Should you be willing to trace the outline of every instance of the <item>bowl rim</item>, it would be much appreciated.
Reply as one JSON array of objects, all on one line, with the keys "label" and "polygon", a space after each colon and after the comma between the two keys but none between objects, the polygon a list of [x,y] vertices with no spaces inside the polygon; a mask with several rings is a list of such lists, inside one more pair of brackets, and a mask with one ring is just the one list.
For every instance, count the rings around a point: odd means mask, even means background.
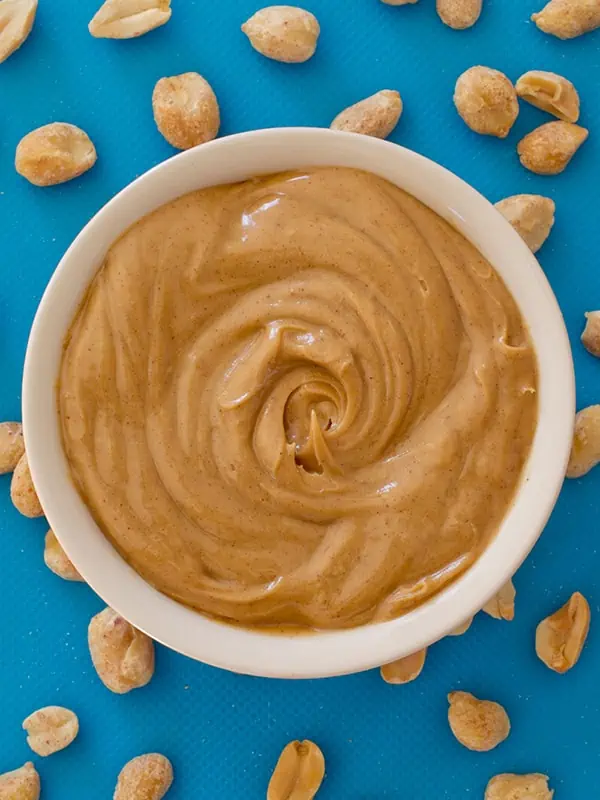
[{"label": "bowl rim", "polygon": [[[116,611],[155,640],[191,658],[235,672],[267,677],[296,678],[324,677],[363,671],[405,656],[440,639],[480,609],[516,571],[537,540],[550,515],[562,485],[571,446],[575,405],[574,373],[570,346],[561,311],[542,269],[520,237],[490,202],[455,174],[423,156],[393,143],[359,135],[317,128],[276,128],[230,135],[176,155],[137,178],[102,207],[77,236],[58,265],[42,297],[29,337],[23,379],[23,426],[32,477],[48,521],[70,559],[93,590]],[[65,335],[83,293],[113,241],[137,219],[171,199],[198,188],[276,171],[320,165],[352,166],[379,174],[418,197],[462,231],[491,262],[509,287],[527,321],[538,359],[539,391],[538,422],[530,455],[516,497],[495,537],[468,572],[431,599],[400,618],[346,630],[300,635],[273,634],[235,627],[204,616],[163,595],[144,581],[117,553],[97,527],[71,482],[62,446],[54,391]]]}]

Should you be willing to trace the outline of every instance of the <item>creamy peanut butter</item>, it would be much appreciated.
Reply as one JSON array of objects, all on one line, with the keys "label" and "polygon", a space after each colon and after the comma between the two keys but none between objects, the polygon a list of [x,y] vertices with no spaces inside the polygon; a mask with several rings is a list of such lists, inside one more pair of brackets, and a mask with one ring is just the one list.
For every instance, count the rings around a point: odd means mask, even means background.
[{"label": "creamy peanut butter", "polygon": [[208,614],[244,625],[338,628],[392,618],[421,603],[471,565],[497,530],[514,496],[533,439],[537,410],[536,356],[516,304],[493,268],[467,240],[427,207],[381,178],[352,169],[318,168],[199,191],[177,199],[138,222],[113,245],[79,309],[66,342],[60,377],[59,402],[65,448],[77,489],[107,537],[141,575],[165,594]]}]

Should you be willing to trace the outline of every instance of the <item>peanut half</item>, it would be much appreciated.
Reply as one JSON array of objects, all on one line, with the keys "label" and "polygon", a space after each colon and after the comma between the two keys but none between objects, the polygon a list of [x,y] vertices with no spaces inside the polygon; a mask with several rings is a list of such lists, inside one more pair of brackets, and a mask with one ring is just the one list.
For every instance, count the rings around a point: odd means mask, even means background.
[{"label": "peanut half", "polygon": [[30,518],[34,518],[43,516],[43,510],[36,492],[30,470],[26,453],[24,453],[17,465],[13,473],[10,490],[12,503],[19,512],[25,516]]},{"label": "peanut half", "polygon": [[36,711],[24,720],[22,727],[28,733],[27,742],[30,748],[37,754],[44,757],[50,755],[68,747],[75,739],[79,730],[79,722],[75,713],[68,709],[57,706],[49,706]]},{"label": "peanut half", "polygon": [[9,772],[0,775],[0,796],[1,800],[39,800],[40,794],[40,778],[34,766],[31,762],[27,762],[24,766],[16,770]]},{"label": "peanut half", "polygon": [[427,649],[425,648],[406,657],[382,666],[380,669],[380,673],[383,680],[390,684],[398,685],[408,683],[416,679],[422,672],[426,660]]},{"label": "peanut half", "polygon": [[106,687],[116,694],[123,694],[148,684],[154,674],[155,658],[153,642],[148,636],[135,628],[111,608],[107,608],[91,619],[88,631],[88,640],[90,652],[96,672]]},{"label": "peanut half", "polygon": [[38,0],[1,0],[0,5],[0,64],[22,46],[32,30],[37,10]]},{"label": "peanut half", "polygon": [[537,70],[533,70],[526,73],[519,78],[515,86],[517,94],[520,98],[534,106],[553,115],[561,120],[574,123],[579,119],[580,111],[580,100],[577,90],[571,81],[555,73]]},{"label": "peanut half", "polygon": [[494,205],[510,223],[532,251],[536,254],[548,237],[555,221],[555,203],[549,198],[538,195],[524,194],[508,197],[498,202]]},{"label": "peanut half", "polygon": [[13,472],[25,452],[25,448],[21,423],[15,422],[5,422],[0,424],[0,474],[5,474]]},{"label": "peanut half", "polygon": [[450,727],[457,740],[467,748],[471,750],[483,752],[493,749],[508,737],[510,730],[510,723],[507,713],[501,705],[495,702],[479,700],[471,694],[463,691],[456,691],[448,694],[449,707],[448,716]]},{"label": "peanut half", "polygon": [[510,621],[514,620],[514,612],[516,592],[513,582],[510,579],[486,604],[482,610],[489,615],[496,619]]},{"label": "peanut half", "polygon": [[63,183],[78,177],[93,167],[97,159],[97,155],[94,145],[88,136],[82,129],[67,123],[52,123],[28,133],[17,146],[15,164],[17,172],[34,185],[44,187]]},{"label": "peanut half", "polygon": [[170,761],[163,755],[156,753],[152,753],[139,756],[128,762],[120,772],[114,794],[113,800],[161,800],[171,787],[173,780],[173,770]]},{"label": "peanut half", "polygon": [[332,129],[362,134],[384,139],[388,137],[397,125],[403,110],[403,104],[399,93],[394,90],[384,89],[347,108],[337,115],[331,124]]},{"label": "peanut half", "polygon": [[159,80],[154,89],[152,100],[155,121],[160,132],[172,146],[182,150],[188,149],[216,138],[220,125],[220,112],[218,102],[212,87],[200,74],[191,72],[172,77],[166,77]]},{"label": "peanut half", "polygon": [[462,624],[458,626],[446,635],[451,636],[460,636],[466,633],[470,628],[474,620],[473,615],[465,620]]},{"label": "peanut half", "polygon": [[290,742],[282,751],[269,783],[267,791],[267,800],[312,800],[319,789],[323,780],[325,769],[324,757],[319,747],[309,740]]},{"label": "peanut half", "polygon": [[399,6],[409,4],[415,4],[419,0],[380,0],[385,4],[393,6]]},{"label": "peanut half", "polygon": [[266,57],[278,61],[288,63],[299,63],[307,61],[314,55],[320,33],[320,26],[315,16],[310,12],[298,7],[283,5],[277,5],[264,8],[258,11],[241,26],[241,30],[246,34],[253,48]]},{"label": "peanut half", "polygon": [[548,789],[548,776],[537,773],[520,775],[507,773],[497,775],[490,780],[486,788],[484,800],[552,800],[555,791]]},{"label": "peanut half", "polygon": [[567,478],[579,478],[586,474],[600,462],[600,405],[593,405],[579,411],[575,416],[574,437],[570,457],[566,473]]},{"label": "peanut half", "polygon": [[472,27],[479,19],[482,9],[482,0],[436,0],[436,6],[438,15],[443,22],[450,27],[457,30],[462,30]]},{"label": "peanut half", "polygon": [[590,354],[600,358],[600,311],[585,312],[586,323],[584,330],[581,336],[581,341]]},{"label": "peanut half", "polygon": [[575,124],[562,121],[556,121],[542,125],[524,137],[517,146],[517,151],[522,165],[534,173],[542,175],[555,175],[561,173],[567,166],[578,149],[588,137],[588,130]]},{"label": "peanut half", "polygon": [[53,573],[67,581],[83,582],[83,579],[66,554],[52,530],[48,530],[45,538],[44,561],[46,565]]},{"label": "peanut half", "polygon": [[510,80],[500,71],[484,66],[473,66],[460,75],[456,83],[454,95],[454,104],[459,114],[468,127],[477,133],[504,138],[508,135],[519,113],[519,106],[515,89]]},{"label": "peanut half", "polygon": [[551,669],[561,674],[572,668],[579,659],[588,634],[590,623],[590,608],[588,602],[582,594],[575,592],[564,606],[552,615],[543,620],[537,627],[535,644],[537,656]]},{"label": "peanut half", "polygon": [[88,27],[91,35],[97,38],[126,39],[139,37],[167,23],[171,17],[170,0],[106,0],[90,22]]},{"label": "peanut half", "polygon": [[600,27],[600,3],[596,0],[551,0],[541,11],[532,15],[531,19],[541,31],[555,36],[561,39],[571,39],[592,31]]}]

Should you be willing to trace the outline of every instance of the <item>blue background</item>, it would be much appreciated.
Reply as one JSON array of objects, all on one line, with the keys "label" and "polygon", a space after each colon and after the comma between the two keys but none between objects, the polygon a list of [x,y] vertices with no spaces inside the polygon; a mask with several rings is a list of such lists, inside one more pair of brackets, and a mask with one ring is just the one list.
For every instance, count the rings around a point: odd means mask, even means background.
[{"label": "blue background", "polygon": [[[340,109],[383,87],[399,89],[406,111],[392,139],[443,163],[494,201],[516,192],[550,194],[557,203],[557,223],[539,257],[563,309],[574,347],[579,407],[600,400],[600,365],[579,344],[584,311],[600,307],[599,143],[600,32],[566,43],[540,33],[528,18],[542,4],[537,0],[487,0],[480,22],[471,31],[455,32],[440,24],[432,0],[402,8],[387,7],[376,0],[308,0],[304,5],[318,15],[323,30],[317,55],[305,65],[282,65],[264,59],[251,49],[238,27],[257,8],[256,0],[173,0],[173,17],[167,26],[135,41],[92,40],[86,26],[97,7],[95,0],[41,0],[34,31],[25,46],[0,68],[0,419],[19,419],[22,364],[30,325],[45,285],[70,241],[97,210],[133,178],[174,153],[153,126],[150,98],[155,81],[161,76],[196,70],[210,80],[222,104],[222,134],[275,125],[327,125]],[[23,718],[39,706],[62,703],[79,713],[82,733],[69,749],[37,763],[43,778],[43,800],[105,800],[111,796],[118,770],[132,756],[157,749],[172,758],[176,774],[171,800],[261,799],[281,747],[291,738],[314,738],[325,752],[328,776],[318,797],[327,800],[482,798],[486,780],[499,771],[538,771],[550,773],[559,800],[597,796],[600,779],[600,636],[594,623],[580,663],[565,677],[553,674],[536,659],[533,646],[535,624],[579,589],[589,598],[593,617],[600,605],[598,535],[600,470],[566,486],[547,530],[517,578],[517,619],[510,625],[480,615],[466,636],[445,640],[432,648],[421,679],[402,688],[385,685],[377,671],[345,678],[299,683],[270,681],[232,675],[195,663],[158,647],[156,676],[149,687],[119,698],[102,687],[91,666],[86,641],[87,620],[103,606],[86,586],[62,582],[42,564],[44,521],[26,521],[10,506],[8,477],[0,478],[0,772],[18,767],[31,756],[20,728]],[[476,136],[459,120],[451,101],[456,76],[475,63],[493,66],[515,79],[529,68],[551,69],[572,78],[582,96],[582,123],[591,129],[590,138],[563,176],[538,178],[520,167],[515,151],[518,138],[549,118],[525,105],[508,140]],[[98,165],[84,177],[62,187],[38,190],[14,173],[14,149],[24,133],[52,121],[68,121],[85,128],[99,149]],[[453,739],[446,724],[446,693],[459,687],[504,703],[514,727],[506,743],[487,755],[468,752]]]}]

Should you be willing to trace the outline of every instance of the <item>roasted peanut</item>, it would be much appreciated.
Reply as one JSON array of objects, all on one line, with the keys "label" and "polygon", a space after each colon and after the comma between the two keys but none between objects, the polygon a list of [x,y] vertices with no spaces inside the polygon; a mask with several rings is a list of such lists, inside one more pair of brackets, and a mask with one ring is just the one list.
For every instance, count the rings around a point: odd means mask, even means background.
[{"label": "roasted peanut", "polygon": [[83,579],[70,560],[61,546],[52,530],[48,530],[45,538],[44,561],[49,569],[64,580],[71,581],[83,582]]},{"label": "roasted peanut", "polygon": [[325,769],[324,757],[319,747],[309,740],[290,742],[282,751],[269,783],[267,791],[267,800],[312,800],[319,789],[323,780]]},{"label": "roasted peanut", "polygon": [[482,609],[484,612],[496,619],[511,621],[514,619],[514,611],[516,592],[513,582],[510,579],[499,591],[496,595],[490,599]]},{"label": "roasted peanut", "polygon": [[406,657],[382,666],[380,669],[380,673],[383,680],[390,684],[406,684],[416,679],[421,673],[423,669],[427,653],[427,649],[425,648]]},{"label": "roasted peanut", "polygon": [[156,753],[152,753],[139,756],[128,762],[120,772],[114,794],[113,800],[161,800],[171,787],[173,780],[173,770],[170,761],[163,755]]},{"label": "roasted peanut", "polygon": [[579,478],[586,474],[600,462],[600,405],[593,405],[579,411],[575,416],[574,437],[570,457],[566,473],[567,478]]},{"label": "roasted peanut", "polygon": [[458,741],[470,750],[479,751],[488,751],[494,748],[508,737],[510,730],[510,721],[504,708],[496,702],[479,700],[469,693],[461,691],[456,691],[448,695],[449,706],[448,717],[451,730]]},{"label": "roasted peanut", "polygon": [[566,167],[575,153],[588,137],[588,130],[575,124],[561,121],[556,121],[542,125],[524,137],[517,146],[517,151],[522,165],[534,173],[542,175],[553,175],[561,173]]},{"label": "roasted peanut", "polygon": [[468,127],[477,133],[505,138],[510,131],[519,113],[519,107],[516,92],[510,80],[500,71],[483,66],[474,66],[465,71],[457,80],[454,95],[454,103],[459,114]]},{"label": "roasted peanut", "polygon": [[515,86],[516,92],[519,97],[534,106],[555,116],[561,120],[574,123],[579,119],[580,109],[580,102],[578,93],[572,82],[555,73],[544,71],[534,70],[526,73],[519,78]]},{"label": "roasted peanut", "polygon": [[21,424],[16,422],[5,422],[0,424],[0,474],[6,474],[14,471],[18,463],[25,452],[25,448]]},{"label": "roasted peanut", "polygon": [[43,516],[43,510],[36,492],[30,470],[26,453],[24,453],[18,463],[15,469],[12,477],[10,493],[13,504],[18,511],[26,517],[33,518]]},{"label": "roasted peanut", "polygon": [[471,626],[475,617],[471,616],[465,620],[462,624],[458,626],[447,635],[452,636],[460,636],[467,632]]},{"label": "roasted peanut", "polygon": [[166,77],[159,80],[155,87],[152,100],[154,116],[159,131],[172,146],[182,150],[188,149],[211,140],[217,136],[220,125],[220,114],[218,102],[212,87],[200,74],[191,72],[172,77]]},{"label": "roasted peanut", "polygon": [[593,311],[589,312],[585,312],[586,324],[583,332],[581,336],[581,340],[585,348],[594,356],[600,357],[600,311]]},{"label": "roasted peanut", "polygon": [[482,0],[436,0],[436,4],[437,12],[441,20],[448,26],[454,29],[459,30],[470,28],[478,21],[482,10]]},{"label": "roasted peanut", "polygon": [[106,0],[90,22],[88,27],[91,35],[97,38],[126,39],[139,37],[167,23],[171,17],[170,0]]},{"label": "roasted peanut", "polygon": [[4,61],[18,49],[19,49],[28,37],[32,29],[35,19],[38,4],[38,0],[1,0],[0,5],[0,64]]},{"label": "roasted peanut", "polygon": [[385,89],[347,108],[337,115],[331,124],[332,129],[362,134],[384,139],[388,137],[397,125],[403,110],[403,105],[400,95],[397,91]]},{"label": "roasted peanut", "polygon": [[155,659],[153,642],[148,636],[135,628],[111,608],[107,608],[92,618],[89,626],[88,635],[89,648],[93,663],[98,675],[107,688],[119,695],[147,685],[153,676]]},{"label": "roasted peanut", "polygon": [[52,123],[28,133],[19,143],[16,152],[15,165],[17,172],[34,185],[44,187],[64,183],[82,175],[94,165],[97,159],[95,147],[85,132],[76,126],[66,123]]},{"label": "roasted peanut", "polygon": [[537,773],[521,775],[507,773],[497,775],[490,780],[486,788],[484,800],[552,800],[554,793],[548,786],[548,777]]},{"label": "roasted peanut", "polygon": [[40,794],[40,778],[34,766],[31,762],[27,762],[24,766],[16,770],[0,775],[0,800],[39,800]]},{"label": "roasted peanut", "polygon": [[531,18],[541,31],[555,36],[561,39],[571,39],[592,31],[600,27],[600,3],[596,0],[552,0],[539,12],[533,14]]},{"label": "roasted peanut", "polygon": [[313,14],[301,8],[283,5],[277,5],[264,8],[258,11],[243,24],[241,28],[248,38],[253,48],[268,58],[287,63],[298,63],[307,61],[314,55],[320,31],[319,23]]},{"label": "roasted peanut", "polygon": [[511,224],[529,247],[533,253],[537,252],[545,242],[549,235],[554,223],[555,203],[549,198],[538,195],[523,194],[509,197],[498,202],[494,205]]},{"label": "roasted peanut", "polygon": [[25,719],[21,727],[28,733],[27,742],[30,748],[37,754],[45,757],[68,747],[75,739],[79,730],[79,724],[77,716],[71,710],[57,706],[48,706],[35,712]]},{"label": "roasted peanut", "polygon": [[590,608],[586,599],[579,592],[575,592],[566,604],[556,612],[542,621],[537,627],[535,644],[537,656],[551,669],[561,674],[572,668],[579,659],[588,634],[590,622]]}]

